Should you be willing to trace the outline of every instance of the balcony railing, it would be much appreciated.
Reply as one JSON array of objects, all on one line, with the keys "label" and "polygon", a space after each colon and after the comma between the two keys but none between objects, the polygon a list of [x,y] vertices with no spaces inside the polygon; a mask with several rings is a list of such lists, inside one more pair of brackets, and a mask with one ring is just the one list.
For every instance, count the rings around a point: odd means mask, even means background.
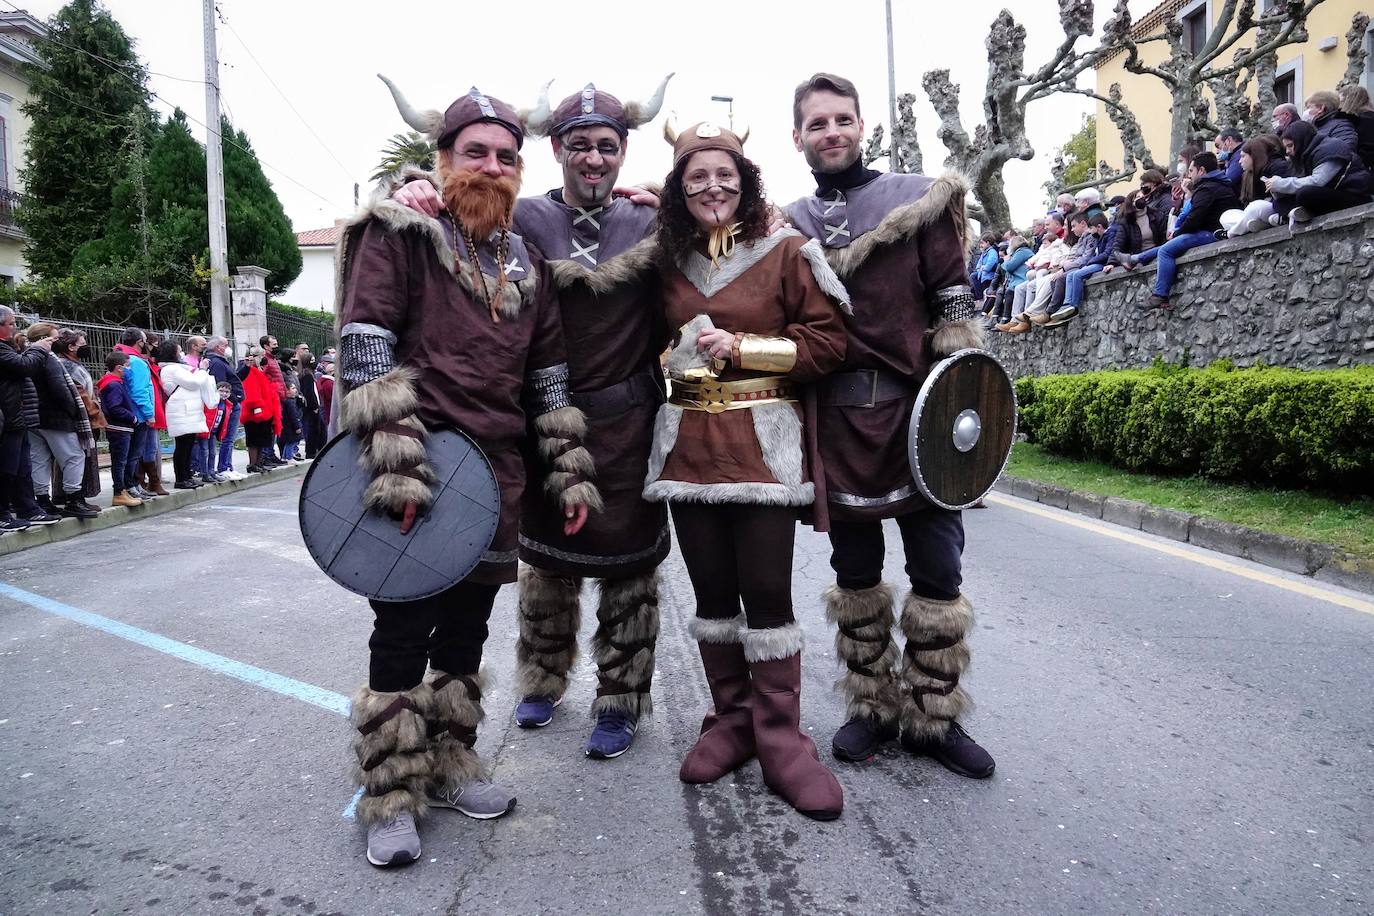
[{"label": "balcony railing", "polygon": [[7,188],[0,190],[0,227],[15,229],[19,228],[17,213],[22,197],[19,192]]}]

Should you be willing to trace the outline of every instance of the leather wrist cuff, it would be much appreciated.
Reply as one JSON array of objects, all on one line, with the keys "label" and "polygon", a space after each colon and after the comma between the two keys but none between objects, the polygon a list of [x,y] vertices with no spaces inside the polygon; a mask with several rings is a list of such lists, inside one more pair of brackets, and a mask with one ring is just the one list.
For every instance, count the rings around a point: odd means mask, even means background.
[{"label": "leather wrist cuff", "polygon": [[734,361],[739,368],[748,370],[783,373],[791,371],[795,367],[797,356],[797,347],[795,342],[787,338],[765,336],[750,334],[738,334],[736,340],[734,352],[738,354]]}]

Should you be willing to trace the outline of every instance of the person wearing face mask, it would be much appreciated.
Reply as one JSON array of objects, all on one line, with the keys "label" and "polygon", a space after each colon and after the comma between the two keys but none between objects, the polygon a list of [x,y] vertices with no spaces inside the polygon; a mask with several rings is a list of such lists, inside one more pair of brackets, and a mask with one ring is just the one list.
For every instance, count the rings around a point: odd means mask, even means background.
[{"label": "person wearing face mask", "polygon": [[1280,103],[1273,111],[1271,117],[1271,126],[1274,133],[1281,136],[1286,129],[1292,124],[1302,120],[1301,114],[1295,105],[1291,103]]},{"label": "person wearing face mask", "polygon": [[802,633],[792,611],[791,573],[796,520],[810,509],[818,526],[826,525],[815,446],[814,402],[804,388],[842,364],[847,343],[840,309],[849,299],[816,242],[789,228],[768,233],[769,213],[758,168],[744,156],[742,138],[706,121],[676,133],[670,121],[664,134],[673,145],[673,170],[666,179],[658,218],[657,251],[666,326],[681,329],[667,365],[673,393],[658,414],[644,491],[645,499],[669,504],[697,603],[690,631],[697,640],[714,704],[682,766],[679,778],[688,783],[714,782],[757,755],[767,785],[804,815],[825,821],[840,816],[844,802],[839,782],[817,759],[814,744],[799,730]]},{"label": "person wearing face mask", "polygon": [[1311,141],[1298,157],[1304,177],[1272,177],[1264,180],[1266,190],[1273,195],[1291,196],[1294,203],[1288,215],[1291,224],[1306,222],[1317,216],[1368,203],[1374,190],[1374,179],[1358,153],[1357,118],[1340,110],[1338,94],[1328,91],[1314,93],[1305,103],[1303,117],[1316,131]]},{"label": "person wearing face mask", "polygon": [[[598,684],[591,711],[595,724],[583,750],[592,759],[618,758],[631,747],[641,717],[651,713],[651,688],[659,623],[657,568],[671,548],[665,507],[642,499],[643,470],[649,458],[654,416],[665,395],[654,343],[662,339],[651,235],[657,208],[613,192],[627,152],[630,132],[654,118],[660,110],[670,73],[647,102],[623,101],[590,83],[550,109],[547,93],[526,123],[531,135],[551,137],[553,155],[562,168],[562,187],[518,200],[512,228],[550,259],[566,345],[569,398],[587,416],[587,440],[604,506],[574,538],[563,533],[563,520],[536,491],[524,500],[520,525],[519,639],[516,645],[517,726],[530,730],[550,725],[564,694],[577,653],[583,579],[597,582],[597,626],[591,643]],[[438,213],[439,200],[432,181],[408,182],[394,199],[422,212]]]}]

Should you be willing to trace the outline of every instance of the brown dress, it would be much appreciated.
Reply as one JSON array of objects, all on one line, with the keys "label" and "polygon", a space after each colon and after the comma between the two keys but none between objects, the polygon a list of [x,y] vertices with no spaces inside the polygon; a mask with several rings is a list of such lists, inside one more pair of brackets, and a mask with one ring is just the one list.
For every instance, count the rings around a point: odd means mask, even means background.
[{"label": "brown dress", "polygon": [[[729,331],[788,338],[796,345],[796,363],[783,377],[794,383],[809,383],[842,364],[847,343],[839,305],[845,293],[814,244],[793,230],[782,230],[769,237],[740,245],[713,273],[708,259],[693,250],[664,278],[663,305],[669,326],[677,329],[699,315],[707,315],[716,327]],[[812,463],[804,445],[803,412],[799,403],[776,402],[714,413],[666,404],[660,408],[644,493],[647,500],[670,502],[739,503],[801,507],[815,500]],[[728,368],[720,376],[724,382],[779,374]]]}]

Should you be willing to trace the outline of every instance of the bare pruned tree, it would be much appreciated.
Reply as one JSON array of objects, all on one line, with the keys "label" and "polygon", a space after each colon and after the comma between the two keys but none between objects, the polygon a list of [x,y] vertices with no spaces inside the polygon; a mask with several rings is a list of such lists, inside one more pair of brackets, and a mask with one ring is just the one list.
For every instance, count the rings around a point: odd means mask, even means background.
[{"label": "bare pruned tree", "polygon": [[1368,53],[1365,49],[1364,40],[1370,24],[1370,16],[1363,12],[1357,12],[1352,19],[1352,25],[1346,36],[1347,42],[1347,68],[1337,87],[1338,91],[1358,84],[1365,70]]},{"label": "bare pruned tree", "polygon": [[[905,173],[919,173],[923,171],[923,158],[916,132],[916,119],[914,111],[915,94],[903,93],[897,99],[898,113],[894,131],[897,153],[894,171]],[[890,157],[890,147],[883,145],[885,133],[884,127],[880,122],[872,129],[863,154],[865,165]]]}]

